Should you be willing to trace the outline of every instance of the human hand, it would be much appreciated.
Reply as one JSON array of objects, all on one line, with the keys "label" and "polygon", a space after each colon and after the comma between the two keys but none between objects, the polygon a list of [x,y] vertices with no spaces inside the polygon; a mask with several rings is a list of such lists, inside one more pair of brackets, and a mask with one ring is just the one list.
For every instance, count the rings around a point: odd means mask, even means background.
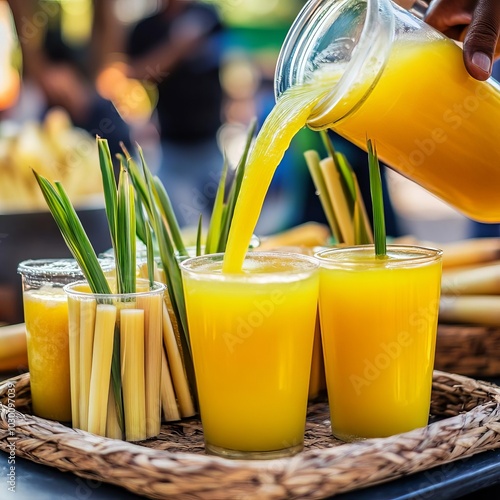
[{"label": "human hand", "polygon": [[464,60],[466,68],[470,75],[479,80],[485,80],[491,75],[492,63],[495,57],[500,57],[500,53],[495,53],[500,31],[500,0],[433,0],[425,16],[425,21],[449,37],[458,40],[463,40]]}]

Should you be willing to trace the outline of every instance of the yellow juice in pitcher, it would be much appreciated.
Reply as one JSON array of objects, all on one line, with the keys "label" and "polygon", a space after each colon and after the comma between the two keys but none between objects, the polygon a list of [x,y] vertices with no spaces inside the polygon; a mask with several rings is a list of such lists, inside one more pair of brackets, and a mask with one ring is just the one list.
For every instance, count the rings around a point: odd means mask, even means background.
[{"label": "yellow juice in pitcher", "polygon": [[487,222],[500,222],[500,199],[497,194],[500,184],[500,94],[497,84],[476,81],[467,73],[462,60],[462,51],[450,40],[439,39],[421,43],[407,41],[394,44],[381,78],[364,101],[351,113],[335,122],[331,128],[365,150],[367,136],[376,144],[379,157],[382,161],[416,182],[470,217]]},{"label": "yellow juice in pitcher", "polygon": [[[278,254],[270,259],[262,252],[247,258],[242,274],[221,274],[222,256],[213,261],[211,256],[195,258],[182,263],[187,313],[202,421],[207,451],[229,456],[236,452],[241,457],[262,458],[284,450],[299,452],[303,445],[309,381],[317,304],[318,282],[317,263],[309,257]],[[205,264],[185,270],[198,259]]]},{"label": "yellow juice in pitcher", "polygon": [[26,326],[32,405],[34,414],[44,418],[67,422],[71,420],[71,408],[69,362],[68,313],[67,297],[62,288],[47,286],[36,290],[26,291],[23,294],[24,314]]},{"label": "yellow juice in pitcher", "polygon": [[360,246],[353,249],[337,249],[324,251],[318,254],[320,261],[320,313],[326,376],[333,434],[344,440],[375,437],[384,437],[427,425],[428,421],[439,303],[441,272],[441,251],[423,248],[390,246],[387,259],[376,258],[372,246]]}]

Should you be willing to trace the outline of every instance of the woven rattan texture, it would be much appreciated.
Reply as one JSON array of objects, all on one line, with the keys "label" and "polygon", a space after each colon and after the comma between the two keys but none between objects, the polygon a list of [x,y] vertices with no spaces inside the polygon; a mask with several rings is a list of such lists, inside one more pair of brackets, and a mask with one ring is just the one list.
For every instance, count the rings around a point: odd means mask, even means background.
[{"label": "woven rattan texture", "polygon": [[[424,428],[391,437],[343,444],[330,436],[328,406],[325,400],[310,404],[307,423],[306,450],[292,458],[267,461],[232,461],[204,454],[202,432],[199,421],[194,419],[175,424],[164,425],[159,438],[137,444],[103,438],[30,415],[29,373],[0,383],[0,449],[7,451],[14,440],[17,455],[82,476],[118,485],[150,498],[240,500],[252,498],[267,499],[320,498],[393,479],[400,476],[423,470],[500,446],[500,387],[462,376],[436,371],[434,375],[431,424]],[[5,405],[14,385],[16,394],[14,427],[12,418],[14,409]]]}]

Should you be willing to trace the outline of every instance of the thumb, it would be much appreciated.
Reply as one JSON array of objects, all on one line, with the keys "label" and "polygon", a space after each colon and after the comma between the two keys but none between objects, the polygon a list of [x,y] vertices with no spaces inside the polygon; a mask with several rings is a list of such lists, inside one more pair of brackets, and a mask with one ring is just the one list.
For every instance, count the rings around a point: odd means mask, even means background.
[{"label": "thumb", "polygon": [[469,73],[475,78],[479,80],[485,80],[490,76],[497,42],[499,37],[500,27],[500,2],[496,0],[479,0],[477,5],[470,25],[464,40],[464,59],[465,65]]}]

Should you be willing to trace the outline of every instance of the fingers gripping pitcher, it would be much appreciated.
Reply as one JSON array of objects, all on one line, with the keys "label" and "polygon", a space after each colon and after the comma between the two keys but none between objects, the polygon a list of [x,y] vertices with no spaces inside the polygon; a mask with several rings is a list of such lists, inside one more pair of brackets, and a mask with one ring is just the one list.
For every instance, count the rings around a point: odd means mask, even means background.
[{"label": "fingers gripping pitcher", "polygon": [[469,217],[484,222],[500,222],[500,87],[493,79],[483,82],[473,79],[464,67],[462,50],[457,44],[390,0],[309,0],[293,24],[282,47],[276,70],[275,90],[278,101],[286,93],[307,87],[326,89],[310,112],[307,125],[313,129],[331,129],[365,150],[367,137],[375,142],[380,159],[390,167],[419,184]]}]

